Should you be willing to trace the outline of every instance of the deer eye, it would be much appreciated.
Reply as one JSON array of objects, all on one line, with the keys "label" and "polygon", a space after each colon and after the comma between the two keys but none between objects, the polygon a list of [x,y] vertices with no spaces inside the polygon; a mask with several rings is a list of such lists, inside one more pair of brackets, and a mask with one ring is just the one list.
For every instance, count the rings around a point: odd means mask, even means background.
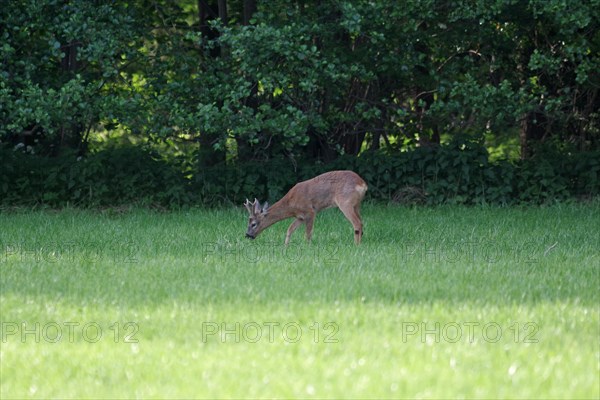
[{"label": "deer eye", "polygon": [[257,226],[257,222],[252,222],[251,225],[253,228]]}]

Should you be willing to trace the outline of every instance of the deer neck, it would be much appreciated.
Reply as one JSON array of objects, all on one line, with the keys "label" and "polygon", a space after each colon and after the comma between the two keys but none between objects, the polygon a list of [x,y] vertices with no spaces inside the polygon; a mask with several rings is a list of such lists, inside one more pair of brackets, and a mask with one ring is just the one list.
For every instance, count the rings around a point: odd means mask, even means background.
[{"label": "deer neck", "polygon": [[264,229],[280,221],[295,216],[288,204],[287,200],[285,197],[280,200],[272,205],[268,210],[268,213],[264,220],[263,225],[263,229]]}]

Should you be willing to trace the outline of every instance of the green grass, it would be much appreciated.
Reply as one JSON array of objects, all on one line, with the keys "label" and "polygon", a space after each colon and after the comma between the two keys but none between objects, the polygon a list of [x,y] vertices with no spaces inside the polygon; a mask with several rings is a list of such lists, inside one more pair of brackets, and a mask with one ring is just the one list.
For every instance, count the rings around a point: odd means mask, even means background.
[{"label": "green grass", "polygon": [[351,226],[336,209],[318,215],[312,244],[305,243],[302,229],[297,231],[288,250],[282,245],[288,223],[277,224],[254,241],[244,239],[247,217],[242,209],[161,213],[139,210],[125,213],[76,211],[11,213],[0,215],[1,398],[212,398],[216,397],[389,398],[600,398],[599,338],[600,208],[599,204],[525,208],[402,208],[368,205],[363,208],[365,234],[362,246],[354,247]]}]

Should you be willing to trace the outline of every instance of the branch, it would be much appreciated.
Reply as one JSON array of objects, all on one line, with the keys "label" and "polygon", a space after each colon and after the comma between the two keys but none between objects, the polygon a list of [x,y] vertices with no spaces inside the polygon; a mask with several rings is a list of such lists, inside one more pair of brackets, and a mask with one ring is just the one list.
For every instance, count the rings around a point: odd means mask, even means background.
[{"label": "branch", "polygon": [[478,56],[479,57],[483,57],[483,55],[475,50],[468,50],[468,51],[457,53],[449,57],[437,68],[437,72],[439,72],[444,68],[446,64],[454,58],[460,56],[469,55],[469,54]]}]

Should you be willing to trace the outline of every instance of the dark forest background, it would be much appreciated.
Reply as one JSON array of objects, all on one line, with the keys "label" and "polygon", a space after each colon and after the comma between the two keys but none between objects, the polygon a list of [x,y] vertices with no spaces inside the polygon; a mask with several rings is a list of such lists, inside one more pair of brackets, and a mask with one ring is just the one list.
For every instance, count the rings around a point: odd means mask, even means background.
[{"label": "dark forest background", "polygon": [[94,1],[2,1],[0,24],[0,206],[107,206],[130,204],[170,207],[240,203],[247,197],[275,200],[297,181],[331,169],[354,169],[368,181],[370,198],[412,204],[519,204],[593,198],[599,194],[600,154],[600,41],[598,0],[299,1],[218,0]]}]

